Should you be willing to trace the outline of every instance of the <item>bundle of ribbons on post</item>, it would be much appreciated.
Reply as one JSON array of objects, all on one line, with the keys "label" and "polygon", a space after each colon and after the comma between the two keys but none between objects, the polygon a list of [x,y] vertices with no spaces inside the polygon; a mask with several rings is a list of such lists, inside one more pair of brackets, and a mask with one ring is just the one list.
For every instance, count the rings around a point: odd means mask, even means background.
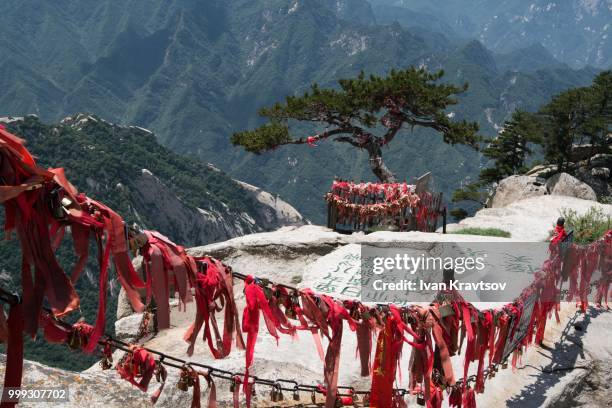
[{"label": "bundle of ribbons on post", "polygon": [[[35,337],[40,327],[48,341],[67,343],[88,353],[101,352],[108,369],[111,344],[104,341],[105,314],[109,267],[111,258],[119,281],[135,311],[142,313],[154,300],[159,331],[170,327],[169,294],[178,293],[179,309],[195,299],[196,319],[184,336],[187,354],[191,355],[200,332],[215,359],[230,355],[233,346],[246,350],[244,375],[232,377],[236,407],[241,390],[249,407],[256,377],[250,375],[262,317],[269,335],[277,339],[282,335],[294,336],[304,331],[313,336],[317,352],[324,363],[322,385],[316,389],[325,395],[325,406],[329,408],[345,403],[338,384],[342,340],[346,330],[356,333],[362,376],[372,376],[371,390],[365,393],[363,404],[380,408],[405,406],[404,393],[394,388],[401,354],[406,343],[411,351],[408,393],[418,396],[419,402],[429,407],[440,407],[446,392],[450,407],[475,407],[475,394],[484,392],[486,377],[494,375],[494,367],[508,359],[507,346],[514,336],[528,299],[534,300],[526,334],[511,349],[513,367],[527,345],[542,342],[547,320],[559,311],[561,283],[569,281],[568,301],[576,300],[583,309],[587,307],[589,287],[597,285],[596,303],[607,302],[612,276],[612,230],[596,242],[585,246],[571,245],[567,254],[555,240],[551,243],[550,256],[532,282],[515,301],[496,309],[480,310],[452,291],[427,306],[371,305],[274,283],[260,277],[243,276],[213,257],[194,257],[160,233],[128,228],[122,218],[110,208],[78,191],[67,179],[62,169],[41,169],[20,139],[0,127],[0,200],[5,206],[7,235],[16,230],[22,250],[22,297],[11,305],[7,320],[3,307],[0,314],[0,340],[7,343],[7,363],[4,387],[20,387],[23,359],[23,333]],[[91,326],[81,322],[74,325],[60,324],[61,320],[79,307],[79,298],[74,287],[87,262],[90,242],[96,242],[99,273],[99,305],[95,324]],[[153,376],[165,384],[166,372],[145,349],[132,345],[116,368],[121,376],[140,389],[146,390]],[[70,231],[77,260],[69,274],[61,268],[56,252],[66,232]],[[195,371],[192,366],[184,366],[178,388],[199,387],[199,377],[203,376],[210,386],[210,373]],[[465,341],[463,380],[457,380],[450,359],[459,353]],[[244,280],[245,307],[240,314],[235,300],[234,279]],[[143,266],[141,274],[132,265],[130,253],[143,255]],[[473,362],[477,367],[476,376],[468,377],[468,369]],[[223,331],[218,330],[217,313],[223,313]],[[594,283],[595,271],[599,271],[600,279]],[[194,406],[200,406],[199,397],[194,397]],[[401,194],[414,194],[400,187]],[[2,408],[15,404],[4,402]],[[44,300],[51,307],[43,308]]]}]

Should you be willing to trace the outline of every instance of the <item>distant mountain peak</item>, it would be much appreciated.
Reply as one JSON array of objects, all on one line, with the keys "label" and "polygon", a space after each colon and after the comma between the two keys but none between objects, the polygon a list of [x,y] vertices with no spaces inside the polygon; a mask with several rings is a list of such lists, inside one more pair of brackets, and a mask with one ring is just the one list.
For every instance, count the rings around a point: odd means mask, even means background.
[{"label": "distant mountain peak", "polygon": [[461,54],[468,62],[481,66],[490,71],[495,72],[497,71],[497,65],[492,53],[478,40],[472,40],[463,47],[460,52]]}]

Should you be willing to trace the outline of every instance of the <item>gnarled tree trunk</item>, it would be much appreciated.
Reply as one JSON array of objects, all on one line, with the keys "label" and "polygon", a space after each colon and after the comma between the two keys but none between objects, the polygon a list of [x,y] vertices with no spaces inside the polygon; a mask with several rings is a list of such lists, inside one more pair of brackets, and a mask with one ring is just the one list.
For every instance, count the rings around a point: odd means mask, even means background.
[{"label": "gnarled tree trunk", "polygon": [[391,172],[389,168],[384,164],[382,157],[382,150],[380,145],[377,140],[370,140],[365,147],[368,151],[370,168],[382,183],[392,183],[397,181],[395,174]]}]

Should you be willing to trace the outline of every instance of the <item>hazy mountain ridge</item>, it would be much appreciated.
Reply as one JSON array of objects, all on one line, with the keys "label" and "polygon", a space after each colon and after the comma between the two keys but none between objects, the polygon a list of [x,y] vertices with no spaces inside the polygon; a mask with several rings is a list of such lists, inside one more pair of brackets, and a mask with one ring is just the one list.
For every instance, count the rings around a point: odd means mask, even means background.
[{"label": "hazy mountain ridge", "polygon": [[612,42],[610,36],[612,29],[612,0],[573,0],[561,1],[539,0],[434,0],[427,1],[409,0],[369,0],[379,23],[386,23],[397,21],[408,27],[425,27],[439,31],[451,36],[456,35],[480,40],[489,48],[497,52],[506,53],[538,43],[546,47],[555,58],[574,67],[589,65],[605,68],[612,66]]}]

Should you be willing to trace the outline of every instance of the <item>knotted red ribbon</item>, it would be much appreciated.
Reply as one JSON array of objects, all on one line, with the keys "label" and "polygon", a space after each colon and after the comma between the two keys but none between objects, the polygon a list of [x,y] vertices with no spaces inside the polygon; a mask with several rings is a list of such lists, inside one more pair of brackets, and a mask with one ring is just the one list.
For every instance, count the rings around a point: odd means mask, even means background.
[{"label": "knotted red ribbon", "polygon": [[242,329],[247,335],[246,356],[246,364],[243,384],[245,393],[247,397],[247,407],[250,407],[249,378],[249,370],[252,364],[254,356],[254,350],[259,329],[259,324],[260,312],[262,312],[269,333],[278,341],[279,337],[276,329],[278,322],[271,311],[266,297],[262,288],[255,282],[253,277],[249,275],[245,280],[245,288],[246,306],[243,312]]},{"label": "knotted red ribbon", "polygon": [[[197,308],[195,321],[184,335],[184,340],[189,342],[188,355],[192,355],[196,339],[199,332],[204,324],[204,338],[207,342],[212,354],[216,358],[222,358],[230,354],[233,338],[236,333],[236,341],[238,349],[245,349],[238,313],[234,298],[232,274],[230,269],[215,259],[204,257],[196,259],[197,264],[204,268],[206,273],[197,273],[195,288],[195,295]],[[222,340],[219,332],[215,315],[217,311],[224,310],[224,327]],[[214,341],[212,335],[213,331],[215,335]]]},{"label": "knotted red ribbon", "polygon": [[370,406],[380,408],[391,407],[394,399],[393,387],[395,382],[395,378],[401,352],[404,341],[403,328],[403,322],[397,320],[395,316],[391,314],[387,318],[384,327],[379,333],[376,348],[373,369],[372,381],[370,397]]},{"label": "knotted red ribbon", "polygon": [[327,391],[326,398],[326,408],[334,408],[337,400],[337,385],[339,372],[340,352],[343,330],[343,320],[347,321],[351,330],[355,331],[356,327],[356,323],[350,316],[348,312],[344,306],[335,300],[325,295],[321,295],[320,299],[327,307],[327,322],[332,333],[325,356],[324,373],[325,387]]},{"label": "knotted red ribbon", "polygon": [[149,384],[154,374],[156,367],[156,363],[153,357],[148,351],[141,347],[136,346],[129,352],[124,361],[118,364],[116,368],[121,377],[128,381],[142,391],[146,392]]}]

